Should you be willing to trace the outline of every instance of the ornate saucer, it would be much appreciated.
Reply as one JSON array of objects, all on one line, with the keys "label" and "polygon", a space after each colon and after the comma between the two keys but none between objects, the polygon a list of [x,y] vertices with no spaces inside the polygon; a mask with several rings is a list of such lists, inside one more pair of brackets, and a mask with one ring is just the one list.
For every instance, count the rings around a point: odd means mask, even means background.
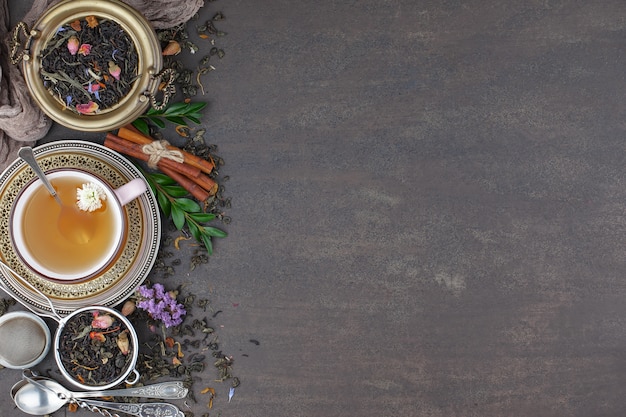
[{"label": "ornate saucer", "polygon": [[[91,305],[115,306],[126,299],[144,280],[154,264],[158,252],[161,235],[160,216],[154,195],[150,189],[140,197],[125,206],[125,212],[128,228],[121,252],[117,260],[102,272],[87,280],[66,282],[47,279],[26,266],[14,250],[10,237],[10,216],[11,208],[20,191],[35,175],[26,164],[20,159],[13,162],[0,176],[0,258],[27,281],[52,300],[53,305],[59,314],[67,315],[79,308]],[[141,172],[123,156],[101,145],[84,141],[68,140],[47,143],[34,149],[38,162],[45,171],[62,168],[78,168],[96,174],[115,188],[135,178],[143,178]],[[22,301],[41,312],[50,312],[48,302],[17,277],[0,269],[0,280]]]}]

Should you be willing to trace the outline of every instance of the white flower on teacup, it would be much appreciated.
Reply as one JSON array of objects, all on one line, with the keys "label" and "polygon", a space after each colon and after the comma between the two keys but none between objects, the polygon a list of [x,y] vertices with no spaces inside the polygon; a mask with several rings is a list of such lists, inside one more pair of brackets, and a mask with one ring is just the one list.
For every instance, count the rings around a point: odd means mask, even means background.
[{"label": "white flower on teacup", "polygon": [[77,204],[80,210],[92,212],[102,207],[102,201],[106,200],[106,195],[103,189],[97,184],[91,182],[89,183],[83,184],[82,188],[77,188]]}]

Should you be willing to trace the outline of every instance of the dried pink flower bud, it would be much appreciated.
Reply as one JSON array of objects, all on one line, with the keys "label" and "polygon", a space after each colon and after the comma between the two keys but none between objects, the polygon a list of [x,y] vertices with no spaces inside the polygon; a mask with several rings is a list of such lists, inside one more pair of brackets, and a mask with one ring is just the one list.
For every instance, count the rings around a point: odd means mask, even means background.
[{"label": "dried pink flower bud", "polygon": [[76,55],[77,52],[79,48],[79,41],[77,37],[75,36],[71,36],[68,40],[67,47],[71,55]]},{"label": "dried pink flower bud", "polygon": [[90,44],[81,44],[79,49],[78,50],[78,54],[84,56],[89,55],[92,47]]},{"label": "dried pink flower bud", "polygon": [[174,40],[170,40],[169,42],[163,50],[161,54],[165,56],[178,55],[181,51],[181,46],[178,42]]},{"label": "dried pink flower bud", "polygon": [[123,355],[127,355],[129,353],[130,349],[130,345],[128,337],[128,330],[123,330],[118,336],[116,342],[118,347]]},{"label": "dried pink flower bud", "polygon": [[94,319],[93,319],[91,324],[92,328],[102,329],[106,329],[112,326],[112,325],[114,321],[113,317],[107,314],[102,315],[98,315],[94,313]]},{"label": "dried pink flower bud", "polygon": [[128,316],[133,313],[136,309],[136,305],[135,301],[131,300],[127,300],[124,304],[121,310],[121,312],[124,316]]}]

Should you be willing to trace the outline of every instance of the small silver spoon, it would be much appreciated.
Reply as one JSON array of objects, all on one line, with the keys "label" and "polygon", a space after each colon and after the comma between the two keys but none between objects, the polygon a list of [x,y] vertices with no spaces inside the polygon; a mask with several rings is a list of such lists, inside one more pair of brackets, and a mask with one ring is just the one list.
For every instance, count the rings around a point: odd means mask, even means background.
[{"label": "small silver spoon", "polygon": [[59,231],[64,237],[73,242],[80,244],[86,243],[90,240],[94,233],[94,227],[93,223],[85,213],[78,209],[75,204],[68,205],[63,203],[54,187],[50,182],[36,160],[32,147],[21,147],[18,152],[18,156],[27,163],[41,181],[46,189],[59,205],[61,210],[58,217],[57,224]]},{"label": "small silver spoon", "polygon": [[175,406],[167,403],[119,403],[91,400],[85,400],[70,398],[64,398],[53,388],[59,385],[56,381],[40,377],[22,379],[11,388],[11,396],[19,409],[28,414],[35,415],[43,415],[50,414],[58,410],[68,403],[72,402],[76,403],[82,408],[87,408],[91,411],[96,411],[100,408],[105,408],[140,417],[179,417],[184,414]]},{"label": "small silver spoon", "polygon": [[[93,391],[89,391],[77,392],[68,390],[62,385],[53,379],[34,375],[29,379],[33,379],[55,392],[59,398],[63,399],[72,398],[76,399],[81,398],[91,398],[112,396],[154,398],[168,400],[184,399],[188,392],[188,389],[184,387],[182,382],[178,381],[165,382],[138,387]],[[15,386],[19,389],[27,383],[29,378],[18,382]]]},{"label": "small silver spoon", "polygon": [[56,190],[47,178],[45,174],[37,162],[31,147],[21,147],[18,152],[18,156],[28,164],[37,176],[41,181],[50,194],[50,195],[54,197],[57,203],[63,208],[63,203],[57,194]]}]

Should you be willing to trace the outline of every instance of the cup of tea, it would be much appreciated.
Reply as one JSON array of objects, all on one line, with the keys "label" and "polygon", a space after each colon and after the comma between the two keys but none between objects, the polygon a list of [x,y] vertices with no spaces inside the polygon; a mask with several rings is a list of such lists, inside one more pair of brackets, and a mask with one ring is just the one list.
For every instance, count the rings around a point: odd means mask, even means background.
[{"label": "cup of tea", "polygon": [[63,281],[83,280],[94,276],[101,272],[114,261],[119,253],[125,237],[127,228],[124,206],[145,192],[148,187],[144,179],[136,178],[116,189],[94,174],[79,169],[70,168],[51,171],[45,174],[56,190],[59,201],[51,195],[40,180],[36,179],[27,184],[17,197],[10,215],[10,225],[11,241],[17,254],[25,265],[36,273],[47,278]]}]

